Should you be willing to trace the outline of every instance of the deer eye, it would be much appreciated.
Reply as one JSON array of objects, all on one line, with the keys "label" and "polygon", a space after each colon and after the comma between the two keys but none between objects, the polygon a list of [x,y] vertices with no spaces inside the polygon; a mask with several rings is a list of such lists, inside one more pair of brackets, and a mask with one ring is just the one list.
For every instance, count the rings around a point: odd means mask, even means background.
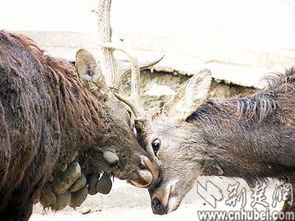
[{"label": "deer eye", "polygon": [[153,140],[152,145],[152,146],[153,149],[155,156],[160,148],[161,144],[160,139],[157,138]]}]

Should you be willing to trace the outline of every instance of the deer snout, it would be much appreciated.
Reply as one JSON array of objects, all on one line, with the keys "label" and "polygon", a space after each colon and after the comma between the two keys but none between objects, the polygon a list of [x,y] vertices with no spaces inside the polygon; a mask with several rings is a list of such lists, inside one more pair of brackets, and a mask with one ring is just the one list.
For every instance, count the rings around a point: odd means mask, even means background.
[{"label": "deer snout", "polygon": [[161,179],[158,184],[159,185],[154,186],[151,188],[149,188],[149,192],[151,197],[151,206],[154,214],[163,215],[171,212],[175,210],[179,205],[180,201],[177,196],[172,196],[173,192],[174,191],[176,182],[161,183]]},{"label": "deer snout", "polygon": [[159,199],[155,198],[154,198],[151,203],[152,209],[154,214],[162,215],[167,214],[167,204],[165,207]]},{"label": "deer snout", "polygon": [[136,172],[138,176],[137,179],[130,180],[129,182],[135,186],[139,187],[144,188],[151,186],[154,182],[153,181],[157,180],[159,176],[159,170],[156,164],[152,162],[149,158],[143,155],[141,155],[140,158],[140,162],[138,166],[138,170]]}]

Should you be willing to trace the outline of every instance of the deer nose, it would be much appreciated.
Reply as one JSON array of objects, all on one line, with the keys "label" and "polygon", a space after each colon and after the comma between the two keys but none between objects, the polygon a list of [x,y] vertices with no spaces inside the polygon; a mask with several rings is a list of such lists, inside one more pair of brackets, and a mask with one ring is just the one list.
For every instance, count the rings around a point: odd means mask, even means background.
[{"label": "deer nose", "polygon": [[164,206],[156,197],[154,200],[153,198],[151,205],[152,203],[152,209],[154,214],[156,214],[160,215],[167,214],[167,206]]}]

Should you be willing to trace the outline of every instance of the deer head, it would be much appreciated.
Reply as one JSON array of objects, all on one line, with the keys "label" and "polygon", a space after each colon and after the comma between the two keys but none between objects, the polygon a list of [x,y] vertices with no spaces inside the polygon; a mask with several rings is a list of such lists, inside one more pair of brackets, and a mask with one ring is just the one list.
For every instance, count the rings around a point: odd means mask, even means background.
[{"label": "deer head", "polygon": [[153,212],[157,214],[164,214],[175,210],[179,205],[183,198],[190,189],[198,176],[201,175],[201,163],[203,159],[201,155],[203,146],[198,136],[198,132],[195,125],[193,125],[187,121],[188,117],[201,106],[206,99],[211,83],[211,74],[207,71],[202,72],[193,76],[162,108],[150,117],[136,121],[135,125],[138,132],[138,138],[141,144],[150,155],[160,168],[159,182],[155,185],[149,188]]},{"label": "deer head", "polygon": [[[99,49],[99,63],[89,52],[84,49],[80,49],[76,55],[76,66],[79,77],[87,83],[88,87],[100,102],[104,103],[105,109],[102,118],[108,126],[105,130],[99,142],[102,153],[97,151],[89,150],[86,154],[85,161],[87,161],[87,168],[97,168],[108,173],[112,174],[121,179],[126,179],[132,184],[139,187],[148,187],[158,176],[158,168],[139,144],[134,134],[133,127],[133,118],[138,116],[137,108],[133,107],[142,105],[136,102],[140,92],[139,78],[140,70],[156,63],[162,59],[160,58],[138,64],[136,59],[131,56],[122,47],[111,44],[110,12],[111,0],[100,0],[98,9]],[[122,78],[131,70],[131,99],[124,98],[118,94],[118,89],[121,83]],[[130,62],[116,60],[113,54],[113,50],[118,50],[126,54]]]}]

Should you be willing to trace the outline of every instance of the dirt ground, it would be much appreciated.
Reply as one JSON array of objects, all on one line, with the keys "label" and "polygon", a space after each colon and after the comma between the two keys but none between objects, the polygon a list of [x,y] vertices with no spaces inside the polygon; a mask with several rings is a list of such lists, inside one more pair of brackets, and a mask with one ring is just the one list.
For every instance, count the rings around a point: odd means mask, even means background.
[{"label": "dirt ground", "polygon": [[[239,211],[241,208],[241,201],[239,201],[235,207],[229,206],[226,202],[230,197],[228,190],[229,185],[239,183],[238,192],[240,194],[245,186],[246,193],[245,198],[246,210],[253,210],[252,202],[253,204],[253,189],[250,189],[244,181],[240,179],[231,179],[220,177],[202,177],[186,197],[183,202],[177,210],[167,215],[161,216],[153,214],[149,204],[150,204],[149,193],[144,189],[139,189],[127,184],[123,181],[115,180],[113,188],[110,194],[106,195],[99,194],[92,196],[88,196],[87,200],[83,203],[81,207],[74,209],[67,207],[64,210],[56,212],[48,211],[44,211],[40,204],[35,205],[33,214],[29,221],[60,221],[65,220],[78,221],[87,221],[98,220],[115,221],[125,219],[137,221],[159,220],[163,221],[167,220],[171,221],[184,219],[189,220],[200,220],[198,216],[198,211],[215,211],[219,210],[230,211]],[[266,184],[265,193],[263,193],[264,199],[260,198],[268,203],[268,208],[263,207],[258,201],[254,207],[259,211],[267,209],[271,211],[279,211],[282,205],[282,201],[278,202],[275,207],[272,206],[275,190],[279,182],[272,179],[270,182]],[[200,194],[201,190],[199,184],[205,185],[209,182],[215,185],[223,195],[221,200],[216,203],[216,207],[215,209],[208,203],[214,194],[217,196],[215,192],[207,186],[207,196],[202,198]],[[90,212],[86,214],[82,214],[82,210],[90,210]]]},{"label": "dirt ground", "polygon": [[115,208],[111,208],[104,210],[95,210],[87,214],[82,214],[78,211],[73,211],[71,212],[66,210],[61,212],[53,213],[48,213],[47,215],[43,215],[39,213],[34,213],[30,220],[31,221],[60,221],[64,220],[79,221],[89,221],[96,220],[115,221],[123,220],[127,219],[132,221],[139,220],[143,221],[154,220],[160,220],[164,221],[167,220],[174,221],[179,220],[184,217],[189,220],[196,220],[197,214],[196,216],[196,211],[193,205],[186,204],[182,208],[175,212],[171,214],[163,216],[153,215],[150,208],[144,207],[135,207]]},{"label": "dirt ground", "polygon": [[[179,210],[169,215],[163,216],[154,215],[149,205],[150,201],[147,190],[136,188],[122,181],[115,180],[113,188],[110,194],[107,195],[97,194],[93,196],[88,196],[87,200],[83,203],[81,207],[75,209],[68,207],[61,211],[55,212],[48,210],[45,212],[40,204],[35,205],[33,214],[29,221],[60,221],[64,220],[78,221],[106,220],[115,221],[128,218],[128,220],[143,220],[141,221],[150,220],[178,220],[184,215],[187,217],[195,220],[196,214],[196,205],[191,199],[187,199],[187,202],[179,208]],[[86,214],[82,214],[82,210],[87,210],[90,209],[90,212]]]}]

